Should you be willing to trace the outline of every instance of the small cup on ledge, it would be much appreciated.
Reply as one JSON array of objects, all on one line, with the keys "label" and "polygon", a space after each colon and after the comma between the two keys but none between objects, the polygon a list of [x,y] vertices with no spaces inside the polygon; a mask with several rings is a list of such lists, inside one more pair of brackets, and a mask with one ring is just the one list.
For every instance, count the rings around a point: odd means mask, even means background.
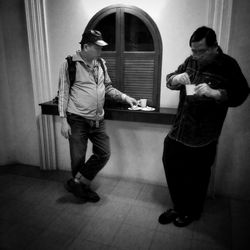
[{"label": "small cup on ledge", "polygon": [[143,108],[147,107],[147,99],[140,99],[138,102],[139,106],[141,106]]}]

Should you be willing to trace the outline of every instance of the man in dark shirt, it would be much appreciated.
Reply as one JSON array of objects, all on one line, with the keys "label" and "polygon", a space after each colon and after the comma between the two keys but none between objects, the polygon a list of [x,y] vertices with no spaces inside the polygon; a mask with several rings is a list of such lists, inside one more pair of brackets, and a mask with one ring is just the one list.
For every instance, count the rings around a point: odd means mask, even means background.
[{"label": "man in dark shirt", "polygon": [[[180,90],[180,97],[176,119],[170,132],[166,137],[164,142],[163,163],[169,190],[174,207],[161,214],[159,218],[159,223],[166,224],[173,222],[178,227],[186,226],[194,220],[199,219],[202,212],[210,177],[211,169],[215,159],[217,144],[225,118],[227,113],[228,107],[235,107],[241,105],[245,100],[249,93],[249,88],[246,80],[236,60],[222,52],[221,48],[218,46],[215,32],[210,28],[203,26],[197,29],[192,35],[189,42],[192,53],[176,71],[167,75],[167,87],[172,90]],[[190,94],[188,89],[193,86],[194,92]]]}]

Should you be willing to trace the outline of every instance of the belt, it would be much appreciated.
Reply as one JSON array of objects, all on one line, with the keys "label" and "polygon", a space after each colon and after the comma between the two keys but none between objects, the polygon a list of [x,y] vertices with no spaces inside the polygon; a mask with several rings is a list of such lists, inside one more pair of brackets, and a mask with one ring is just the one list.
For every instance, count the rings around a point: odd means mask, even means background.
[{"label": "belt", "polygon": [[88,123],[89,123],[91,127],[94,127],[99,128],[99,125],[100,121],[98,120],[88,120],[86,119]]},{"label": "belt", "polygon": [[105,119],[103,118],[99,120],[94,120],[88,119],[84,117],[68,112],[65,113],[67,113],[67,117],[70,117],[74,119],[74,117],[77,119],[84,121],[90,125],[90,127],[94,127],[98,128],[100,124],[101,121]]}]

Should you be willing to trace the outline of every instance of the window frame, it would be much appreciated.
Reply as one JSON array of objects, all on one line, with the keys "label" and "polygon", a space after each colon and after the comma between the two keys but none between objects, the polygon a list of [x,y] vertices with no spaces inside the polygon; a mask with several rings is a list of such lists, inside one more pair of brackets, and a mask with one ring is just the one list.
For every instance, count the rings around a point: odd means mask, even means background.
[{"label": "window frame", "polygon": [[[162,59],[162,42],[160,34],[158,28],[153,20],[146,12],[139,8],[134,6],[120,4],[116,5],[111,5],[102,9],[94,15],[86,26],[85,30],[92,29],[106,16],[115,13],[116,15],[116,40],[116,44],[115,51],[103,51],[103,56],[114,53],[116,62],[124,61],[124,57],[131,57],[140,58],[149,55],[153,56],[154,60],[153,82],[152,87],[153,91],[152,96],[152,106],[160,109],[160,101],[161,81]],[[133,15],[140,19],[145,24],[152,36],[154,45],[154,51],[125,51],[125,38],[124,29],[125,17],[124,13],[128,13]],[[115,86],[122,91],[124,91],[124,86],[123,82],[124,76],[124,63],[117,63],[115,72],[116,78]]]}]

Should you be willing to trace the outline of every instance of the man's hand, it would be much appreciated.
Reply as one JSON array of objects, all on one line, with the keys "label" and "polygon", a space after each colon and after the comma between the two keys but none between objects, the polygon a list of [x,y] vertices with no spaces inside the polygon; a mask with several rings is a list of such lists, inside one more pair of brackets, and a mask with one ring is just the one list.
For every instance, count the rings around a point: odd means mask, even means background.
[{"label": "man's hand", "polygon": [[136,107],[138,105],[138,101],[135,99],[126,95],[125,100],[132,108],[135,104]]},{"label": "man's hand", "polygon": [[204,96],[213,98],[217,100],[219,100],[219,99],[221,95],[220,91],[215,89],[213,89],[208,85],[210,84],[204,83],[200,83],[202,84],[197,85],[195,89],[195,91],[196,95],[200,96]]},{"label": "man's hand", "polygon": [[67,140],[71,134],[71,128],[67,121],[67,118],[63,117],[61,121],[61,133]]},{"label": "man's hand", "polygon": [[173,85],[181,84],[184,85],[191,84],[190,79],[187,73],[185,72],[174,76],[172,82]]}]

